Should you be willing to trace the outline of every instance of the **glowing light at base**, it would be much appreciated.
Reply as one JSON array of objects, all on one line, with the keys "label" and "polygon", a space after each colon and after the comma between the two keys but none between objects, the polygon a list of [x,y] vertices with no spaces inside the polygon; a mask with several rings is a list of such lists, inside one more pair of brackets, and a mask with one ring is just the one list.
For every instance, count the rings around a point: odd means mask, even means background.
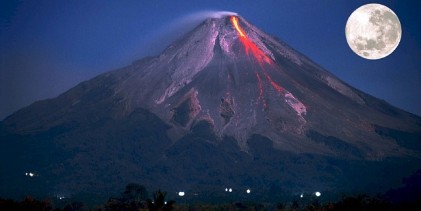
[{"label": "glowing light at base", "polygon": [[27,172],[26,171],[25,176],[32,177],[38,176],[38,175],[32,172]]}]

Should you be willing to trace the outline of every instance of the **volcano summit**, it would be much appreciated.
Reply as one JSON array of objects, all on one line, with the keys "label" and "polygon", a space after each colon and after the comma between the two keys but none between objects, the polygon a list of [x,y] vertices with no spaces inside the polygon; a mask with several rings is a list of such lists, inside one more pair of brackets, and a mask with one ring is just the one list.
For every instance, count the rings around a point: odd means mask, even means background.
[{"label": "volcano summit", "polygon": [[[71,195],[83,192],[94,193],[116,192],[128,182],[138,182],[150,188],[161,188],[172,191],[200,192],[203,196],[217,193],[228,185],[237,189],[249,187],[259,196],[280,191],[381,191],[399,184],[401,179],[419,168],[421,163],[421,118],[394,107],[385,102],[351,87],[281,41],[264,33],[240,16],[226,16],[208,19],[165,49],[159,56],[141,59],[126,67],[103,74],[80,84],[55,98],[37,102],[11,115],[1,122],[1,169],[0,196],[26,193],[45,195],[63,193]],[[38,176],[30,179],[25,176],[28,171],[35,172]]]}]

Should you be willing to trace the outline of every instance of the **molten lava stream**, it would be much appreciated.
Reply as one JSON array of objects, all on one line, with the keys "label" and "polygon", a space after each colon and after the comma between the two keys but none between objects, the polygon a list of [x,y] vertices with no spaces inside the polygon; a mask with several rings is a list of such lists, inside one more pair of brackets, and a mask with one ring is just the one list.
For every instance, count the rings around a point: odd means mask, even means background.
[{"label": "molten lava stream", "polygon": [[[244,46],[246,51],[246,54],[250,56],[250,52],[252,53],[251,54],[258,62],[262,72],[272,87],[281,95],[284,91],[284,89],[271,78],[269,74],[265,71],[264,66],[264,62],[269,63],[267,64],[272,65],[272,60],[256,45],[247,36],[245,32],[238,23],[238,19],[236,16],[232,16],[231,21],[234,27],[238,33],[239,35],[240,40]],[[256,77],[258,82],[259,96],[257,100],[258,103],[261,98],[263,105],[265,109],[267,106],[266,102],[264,98],[264,93],[263,84],[259,73],[257,71],[256,73]]]},{"label": "molten lava stream", "polygon": [[274,81],[273,80],[265,71],[263,71],[265,76],[270,83],[273,88],[280,94],[282,94],[282,93],[284,90],[281,86]]},{"label": "molten lava stream", "polygon": [[266,63],[271,64],[271,59],[265,55],[263,51],[257,46],[255,45],[253,41],[250,40],[247,36],[244,31],[238,23],[238,19],[236,16],[232,16],[231,19],[231,21],[234,27],[240,36],[239,35],[240,40],[243,44],[245,47],[247,55],[249,55],[249,52],[252,52],[251,53],[257,60],[261,66],[266,62]]}]

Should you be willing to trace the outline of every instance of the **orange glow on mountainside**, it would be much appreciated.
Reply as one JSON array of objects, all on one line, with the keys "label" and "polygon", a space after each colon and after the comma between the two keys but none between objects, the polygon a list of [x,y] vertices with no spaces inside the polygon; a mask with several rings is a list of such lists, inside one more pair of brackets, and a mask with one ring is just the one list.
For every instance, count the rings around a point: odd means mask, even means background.
[{"label": "orange glow on mountainside", "polygon": [[233,16],[232,16],[231,20],[238,33],[239,33],[241,37],[245,37],[245,34],[239,26],[238,24],[238,20],[237,17]]},{"label": "orange glow on mountainside", "polygon": [[238,23],[238,18],[234,16],[232,16],[231,19],[231,21],[234,27],[240,36],[239,37],[241,41],[245,47],[247,55],[251,50],[252,55],[257,59],[260,65],[264,64],[263,63],[263,61],[269,64],[271,64],[271,59],[265,55],[265,53],[252,41],[248,38],[244,31]]},{"label": "orange glow on mountainside", "polygon": [[262,79],[259,74],[263,74],[264,78],[269,82],[270,86],[278,92],[280,96],[285,95],[285,89],[273,80],[270,75],[266,72],[265,67],[265,63],[271,66],[274,64],[272,60],[248,37],[244,30],[239,24],[237,16],[231,16],[231,21],[233,26],[239,35],[239,39],[243,45],[245,49],[248,56],[256,59],[259,64],[260,69],[256,70],[256,78],[258,87],[259,95],[257,99],[256,98],[256,103],[261,102],[264,109],[268,108],[267,107],[267,103],[264,96],[264,88]]},{"label": "orange glow on mountainside", "polygon": [[282,93],[284,90],[282,87],[272,80],[272,79],[269,75],[265,73],[265,75],[268,80],[272,86],[278,93],[282,94]]},{"label": "orange glow on mountainside", "polygon": [[264,98],[263,88],[262,81],[259,74],[257,73],[256,72],[256,77],[258,82],[259,96],[256,102],[256,105],[259,101],[260,100],[261,100],[263,104],[263,108],[266,109],[267,106],[266,101]]}]

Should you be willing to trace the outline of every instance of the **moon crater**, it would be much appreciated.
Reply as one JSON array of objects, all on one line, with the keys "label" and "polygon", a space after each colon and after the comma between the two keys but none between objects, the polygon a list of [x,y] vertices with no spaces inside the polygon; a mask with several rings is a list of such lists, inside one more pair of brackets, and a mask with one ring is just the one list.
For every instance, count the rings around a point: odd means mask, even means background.
[{"label": "moon crater", "polygon": [[380,4],[366,4],[356,9],[350,16],[346,24],[345,31],[347,42],[351,49],[358,55],[367,59],[380,59],[385,57],[392,53],[398,46],[401,38],[402,32],[400,21],[397,16],[392,10],[385,6]]}]

